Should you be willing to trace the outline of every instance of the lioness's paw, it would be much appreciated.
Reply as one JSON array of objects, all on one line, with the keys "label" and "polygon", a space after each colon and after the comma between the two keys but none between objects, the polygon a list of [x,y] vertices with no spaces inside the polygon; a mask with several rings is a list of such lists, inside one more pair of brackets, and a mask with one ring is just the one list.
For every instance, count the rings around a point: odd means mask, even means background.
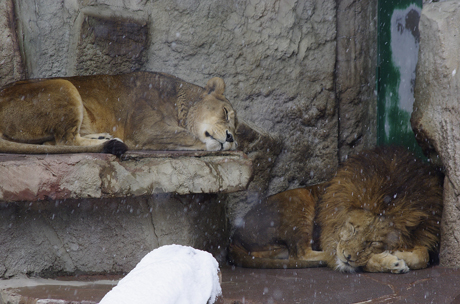
[{"label": "lioness's paw", "polygon": [[110,140],[105,143],[104,144],[103,153],[113,154],[119,157],[127,151],[128,149],[127,145],[124,142],[117,138],[113,138],[115,139]]},{"label": "lioness's paw", "polygon": [[215,140],[210,140],[206,141],[206,150],[209,151],[219,151],[223,148],[221,143]]},{"label": "lioness's paw", "polygon": [[236,150],[237,147],[237,143],[233,141],[234,142],[226,142],[223,144],[222,145],[222,150]]},{"label": "lioness's paw", "polygon": [[99,140],[109,140],[113,139],[113,136],[111,134],[107,133],[96,133],[94,134],[89,134],[81,137],[83,137],[83,138]]}]

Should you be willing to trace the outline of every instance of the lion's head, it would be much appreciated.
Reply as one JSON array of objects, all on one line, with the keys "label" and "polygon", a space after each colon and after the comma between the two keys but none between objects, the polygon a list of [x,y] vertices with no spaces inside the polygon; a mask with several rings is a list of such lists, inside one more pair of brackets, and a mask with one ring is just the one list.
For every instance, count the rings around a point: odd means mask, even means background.
[{"label": "lion's head", "polygon": [[366,265],[371,255],[381,253],[387,250],[392,250],[398,243],[400,237],[400,233],[393,223],[383,216],[374,216],[371,212],[364,210],[353,210],[338,231],[338,237],[336,251],[336,261],[337,269],[341,271],[353,272],[355,269]]},{"label": "lion's head", "polygon": [[406,148],[380,147],[370,151],[364,151],[349,158],[339,169],[322,196],[319,205],[318,222],[321,227],[321,247],[329,254],[328,265],[340,271],[353,271],[366,265],[372,255],[390,251],[410,250],[419,246],[434,252],[438,249],[442,208],[442,177],[430,167],[417,159]]},{"label": "lion's head", "polygon": [[187,126],[201,141],[205,143],[208,151],[229,150],[235,150],[238,145],[234,136],[237,122],[236,114],[230,103],[224,96],[225,84],[221,78],[215,77],[208,81],[200,100],[190,110],[187,117]]}]

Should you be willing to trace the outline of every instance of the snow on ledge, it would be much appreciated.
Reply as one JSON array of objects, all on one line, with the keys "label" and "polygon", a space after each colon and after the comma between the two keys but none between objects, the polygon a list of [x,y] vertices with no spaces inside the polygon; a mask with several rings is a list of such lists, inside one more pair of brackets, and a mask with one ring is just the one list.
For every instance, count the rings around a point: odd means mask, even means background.
[{"label": "snow on ledge", "polygon": [[0,202],[55,200],[74,198],[95,198],[118,197],[148,195],[159,193],[176,193],[182,195],[196,193],[227,193],[245,190],[252,176],[252,163],[243,152],[235,151],[218,152],[196,151],[133,151],[125,154],[120,160],[109,154],[70,154],[48,155],[24,155],[0,154]]}]

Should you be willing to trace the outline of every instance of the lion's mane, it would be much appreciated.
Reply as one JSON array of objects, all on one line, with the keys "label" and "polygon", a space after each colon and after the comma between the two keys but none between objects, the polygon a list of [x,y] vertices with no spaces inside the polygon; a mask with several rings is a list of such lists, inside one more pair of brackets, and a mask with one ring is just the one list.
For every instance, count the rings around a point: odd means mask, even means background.
[{"label": "lion's mane", "polygon": [[336,262],[337,246],[341,238],[340,234],[351,212],[362,211],[374,217],[388,229],[382,229],[382,233],[392,233],[399,237],[385,242],[382,251],[405,250],[418,246],[423,246],[434,252],[438,250],[442,204],[442,175],[418,159],[404,148],[386,147],[381,147],[370,151],[362,152],[350,157],[339,169],[327,188],[319,203],[318,221],[321,227],[321,248],[328,253],[328,265],[333,268],[337,268]]}]

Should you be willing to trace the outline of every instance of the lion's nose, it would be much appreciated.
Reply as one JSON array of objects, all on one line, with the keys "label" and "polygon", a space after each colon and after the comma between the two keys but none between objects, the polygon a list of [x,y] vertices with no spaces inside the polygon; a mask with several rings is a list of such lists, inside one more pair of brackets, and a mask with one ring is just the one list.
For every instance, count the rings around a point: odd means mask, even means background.
[{"label": "lion's nose", "polygon": [[226,141],[229,142],[233,142],[234,140],[233,136],[232,134],[228,132],[228,129],[226,132]]},{"label": "lion's nose", "polygon": [[350,261],[351,259],[351,254],[348,254],[344,251],[342,252],[344,257],[345,257],[347,261]]}]

